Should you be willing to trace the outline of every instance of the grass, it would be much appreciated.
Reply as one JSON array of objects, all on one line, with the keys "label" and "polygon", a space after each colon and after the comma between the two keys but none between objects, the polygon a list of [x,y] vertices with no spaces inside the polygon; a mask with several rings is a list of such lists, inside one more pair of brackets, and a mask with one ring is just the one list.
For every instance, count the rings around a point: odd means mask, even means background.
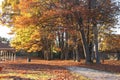
[{"label": "grass", "polygon": [[77,73],[72,72],[72,75],[76,77],[77,78],[73,80],[90,80],[90,79]]},{"label": "grass", "polygon": [[[10,71],[8,72],[4,72],[0,73],[0,80],[14,80],[15,79],[20,80],[18,79],[27,80],[55,80],[53,79],[58,80],[56,79],[57,77],[58,76],[54,75],[47,73],[38,71],[34,71],[30,72],[32,71],[22,72],[16,72]],[[70,75],[74,77],[75,78],[70,80],[91,80],[87,78],[76,73],[70,73],[73,75]],[[67,79],[63,78],[65,79],[61,79],[64,80],[69,80]]]},{"label": "grass", "polygon": [[72,73],[64,68],[66,66],[78,66],[90,68],[100,70],[108,71],[118,73],[120,73],[120,61],[106,61],[103,63],[99,65],[95,64],[90,64],[88,65],[84,64],[84,61],[79,62],[75,62],[70,60],[50,60],[52,61],[40,60],[36,59],[32,60],[33,61],[29,63],[25,61],[27,60],[25,59],[19,59],[21,60],[17,60],[14,62],[2,62],[0,63],[0,67],[4,68],[3,69],[0,73],[0,80],[15,80],[15,78],[17,78],[16,80],[20,79],[23,80],[91,80],[89,79],[84,76],[80,75],[76,73]]},{"label": "grass", "polygon": [[10,71],[4,71],[1,73],[0,74],[0,80],[14,80],[15,78],[25,80],[29,79],[30,80],[47,80],[51,78],[55,78],[55,76],[45,72],[37,71],[30,71],[32,70],[26,71],[21,71],[23,70],[19,71],[16,71],[12,70]]}]

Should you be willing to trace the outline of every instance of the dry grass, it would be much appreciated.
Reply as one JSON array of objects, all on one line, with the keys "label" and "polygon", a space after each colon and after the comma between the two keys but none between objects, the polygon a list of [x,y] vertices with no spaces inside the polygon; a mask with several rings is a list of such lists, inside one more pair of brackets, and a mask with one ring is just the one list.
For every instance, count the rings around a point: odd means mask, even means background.
[{"label": "dry grass", "polygon": [[81,63],[76,63],[70,60],[71,61],[66,61],[54,60],[50,61],[40,60],[35,60],[35,59],[28,63],[26,60],[27,59],[19,59],[14,62],[8,61],[6,62],[2,62],[0,63],[2,68],[4,69],[0,72],[0,80],[88,80],[88,79],[78,74],[72,73],[70,71],[66,70],[64,66],[68,66],[72,65],[71,66],[80,64]]},{"label": "dry grass", "polygon": [[27,62],[27,60],[23,58],[19,58],[21,59],[18,59],[14,62],[9,61],[3,62],[0,63],[0,67],[4,68],[3,69],[0,73],[0,80],[19,80],[17,79],[22,80],[88,80],[88,79],[78,74],[72,73],[64,68],[66,67],[64,66],[77,66],[91,68],[99,70],[102,70],[116,73],[120,73],[120,61],[108,61],[110,60],[103,62],[105,63],[99,64],[87,64],[87,66],[84,62],[84,60],[81,60],[81,62],[75,62],[71,60],[53,60],[49,61],[36,59],[32,59],[32,61],[31,62]]}]

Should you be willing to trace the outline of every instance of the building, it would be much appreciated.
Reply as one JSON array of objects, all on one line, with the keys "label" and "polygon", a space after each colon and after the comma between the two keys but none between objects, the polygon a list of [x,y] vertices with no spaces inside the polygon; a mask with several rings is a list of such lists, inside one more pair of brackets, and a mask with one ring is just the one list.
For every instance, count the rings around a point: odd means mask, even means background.
[{"label": "building", "polygon": [[0,61],[4,61],[9,60],[14,61],[16,57],[15,50],[14,48],[10,47],[9,43],[5,41],[0,41]]}]

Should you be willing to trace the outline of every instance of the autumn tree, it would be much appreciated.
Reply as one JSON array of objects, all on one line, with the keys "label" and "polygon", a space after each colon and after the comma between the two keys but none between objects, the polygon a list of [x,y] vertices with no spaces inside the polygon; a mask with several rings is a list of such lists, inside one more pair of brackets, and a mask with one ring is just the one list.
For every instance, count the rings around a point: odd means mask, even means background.
[{"label": "autumn tree", "polygon": [[110,52],[115,53],[117,53],[117,60],[120,60],[120,52],[119,54],[120,50],[120,40],[119,42],[120,38],[120,35],[116,34],[110,34],[112,35],[107,34],[102,40],[100,46],[100,50],[105,52],[108,53],[112,53]]},{"label": "autumn tree", "polygon": [[[100,63],[100,58],[98,50],[98,35],[100,31],[104,30],[104,32],[109,31],[110,31],[111,27],[116,23],[116,17],[118,10],[118,8],[116,4],[110,0],[104,0],[100,1],[96,0],[49,0],[27,0],[29,1],[23,0],[5,0],[3,4],[3,8],[2,19],[3,24],[7,24],[12,27],[13,31],[16,35],[16,37],[13,41],[13,43],[17,42],[21,42],[19,46],[26,46],[28,47],[24,48],[25,50],[30,51],[38,51],[42,50],[45,54],[45,58],[48,59],[52,58],[51,51],[52,53],[53,47],[57,49],[60,53],[61,55],[61,59],[68,59],[68,57],[69,49],[73,49],[71,50],[77,55],[77,59],[79,62],[79,45],[81,41],[83,48],[86,61],[86,63],[91,63],[91,55],[89,45],[92,42],[95,46],[95,52],[97,56],[96,59],[96,63]],[[27,38],[29,38],[27,40],[23,40]],[[18,48],[17,44],[15,47]],[[75,46],[71,48],[70,46],[74,46],[73,45]],[[21,34],[24,33],[24,35]]]},{"label": "autumn tree", "polygon": [[[72,0],[66,1],[68,0],[61,0],[63,1],[58,1],[58,3],[54,3],[54,5],[56,5],[54,9],[56,9],[56,11],[58,11],[59,15],[58,13],[59,17],[60,17],[65,20],[61,26],[68,28],[66,29],[70,29],[72,28],[80,31],[81,35],[82,43],[83,41],[84,52],[86,56],[86,62],[91,62],[87,40],[85,36],[85,34],[86,24],[91,25],[88,27],[91,27],[91,31],[93,34],[93,38],[92,40],[95,46],[96,60],[97,63],[100,63],[100,56],[98,50],[98,35],[99,29],[104,28],[104,30],[110,31],[110,30],[114,25],[116,22],[117,21],[116,16],[119,10],[118,6],[113,2],[111,0],[103,1],[89,0],[89,3],[87,0],[83,1],[74,0],[70,1]],[[89,21],[88,23],[88,19],[89,17]],[[67,26],[65,25],[66,23],[67,25]],[[90,6],[89,8],[87,7]]]},{"label": "autumn tree", "polygon": [[[22,1],[15,0],[11,1],[5,0],[3,4],[3,12],[2,16],[4,24],[8,24],[11,25],[12,29],[11,31],[14,33],[15,33],[15,38],[11,41],[11,45],[17,49],[19,50],[22,49],[28,52],[33,52],[40,51],[42,48],[45,51],[50,52],[51,48],[49,49],[52,43],[50,38],[54,38],[53,37],[49,35],[52,35],[53,33],[51,29],[46,27],[48,26],[52,26],[51,22],[49,22],[49,19],[45,21],[44,18],[46,18],[47,11],[44,10],[49,10],[50,6],[47,4],[49,4],[49,0],[43,1],[35,0],[37,1],[31,0],[30,0],[26,2],[26,0],[20,0]],[[42,43],[42,42],[44,38],[44,43]],[[9,19],[6,18],[10,17],[9,18]],[[42,14],[42,19],[41,17]],[[12,13],[11,11],[12,9]],[[47,16],[49,16],[48,14]],[[47,57],[49,57],[48,55]],[[52,14],[52,11],[51,12]],[[17,12],[19,13],[16,13]],[[50,24],[47,24],[48,23]],[[46,44],[47,43],[49,44]]]},{"label": "autumn tree", "polygon": [[[93,36],[94,40],[93,38],[95,46],[95,50],[97,58],[96,59],[97,63],[101,62],[100,61],[100,56],[99,58],[100,55],[98,51],[98,37],[99,33],[98,35],[99,29],[104,28],[105,31],[106,29],[109,33],[111,30],[110,29],[116,24],[117,18],[116,17],[119,10],[119,9],[116,5],[115,3],[110,0],[104,1],[99,2],[99,1],[94,0],[92,1],[91,2],[91,8],[90,12],[93,14],[94,12],[94,15],[91,15],[91,17],[88,17],[91,19],[91,23],[93,26],[92,25],[93,30],[94,38]],[[104,27],[101,27],[102,26]]]}]

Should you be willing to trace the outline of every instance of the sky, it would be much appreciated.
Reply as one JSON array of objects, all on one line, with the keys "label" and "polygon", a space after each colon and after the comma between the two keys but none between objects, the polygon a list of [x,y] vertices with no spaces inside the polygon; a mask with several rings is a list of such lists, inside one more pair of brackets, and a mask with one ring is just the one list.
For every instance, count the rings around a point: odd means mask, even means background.
[{"label": "sky", "polygon": [[[0,36],[3,37],[10,39],[13,38],[13,35],[9,35],[8,33],[10,32],[10,29],[7,27],[0,25]],[[3,0],[0,0],[0,7],[1,5]],[[0,8],[1,10],[1,6]]]},{"label": "sky", "polygon": [[[10,32],[10,29],[4,26],[0,25],[0,36],[3,37],[10,39],[13,38],[13,35],[9,35],[8,33]],[[116,27],[115,31],[118,31],[115,33],[120,34],[120,28],[117,28],[119,27],[120,27],[120,25],[117,25],[116,24],[117,29]],[[0,0],[0,5],[1,5],[3,0]],[[120,24],[120,19],[118,23],[119,24]],[[119,1],[120,0],[118,0],[118,1]]]},{"label": "sky", "polygon": [[10,30],[8,27],[2,26],[0,24],[0,36],[3,37],[10,39],[14,36],[12,35],[7,34],[11,31]]}]

